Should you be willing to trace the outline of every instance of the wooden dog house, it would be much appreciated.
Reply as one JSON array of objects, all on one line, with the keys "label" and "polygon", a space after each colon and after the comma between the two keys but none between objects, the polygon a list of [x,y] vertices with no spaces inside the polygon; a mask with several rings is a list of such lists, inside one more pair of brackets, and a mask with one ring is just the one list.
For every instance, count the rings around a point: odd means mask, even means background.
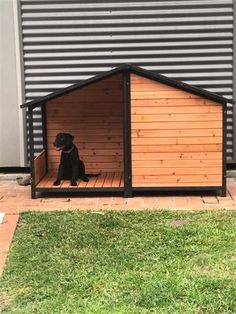
[{"label": "wooden dog house", "polygon": [[[23,105],[28,108],[29,118],[31,168],[32,182],[32,197],[36,197],[36,192],[111,192],[118,191],[123,192],[126,197],[132,196],[132,192],[141,191],[200,190],[216,190],[226,193],[226,138],[226,103],[232,101],[215,94],[131,65],[125,65],[120,67]],[[53,142],[55,137],[58,132],[66,132],[74,135],[74,141],[86,166],[86,172],[93,173],[102,172],[99,177],[91,178],[89,182],[78,181],[78,187],[71,187],[69,181],[63,181],[59,187],[53,186],[59,162],[60,153],[53,148]],[[43,151],[35,158],[33,126],[33,119],[34,109],[40,105],[42,112]]]}]

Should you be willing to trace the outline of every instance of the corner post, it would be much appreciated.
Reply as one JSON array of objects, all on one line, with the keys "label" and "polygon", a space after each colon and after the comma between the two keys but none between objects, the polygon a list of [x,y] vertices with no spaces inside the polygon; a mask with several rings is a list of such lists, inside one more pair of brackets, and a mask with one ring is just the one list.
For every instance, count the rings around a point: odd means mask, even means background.
[{"label": "corner post", "polygon": [[124,151],[124,197],[128,198],[133,196],[132,195],[132,169],[131,148],[131,116],[130,95],[130,73],[129,69],[126,69],[123,74],[123,111],[124,117],[123,121]]},{"label": "corner post", "polygon": [[223,169],[222,176],[222,187],[221,196],[224,197],[227,195],[227,167],[226,150],[227,132],[226,128],[227,124],[227,103],[224,103],[223,106],[223,138],[222,157],[222,165]]},{"label": "corner post", "polygon": [[29,120],[29,137],[30,155],[30,163],[31,181],[31,198],[34,199],[36,198],[35,183],[35,177],[34,160],[34,142],[33,125],[33,108],[29,108],[29,116],[28,114]]},{"label": "corner post", "polygon": [[46,107],[46,103],[44,103],[41,105],[42,119],[42,123],[43,139],[43,147],[45,151],[46,161],[46,172],[48,172],[48,158],[47,141],[47,120]]}]

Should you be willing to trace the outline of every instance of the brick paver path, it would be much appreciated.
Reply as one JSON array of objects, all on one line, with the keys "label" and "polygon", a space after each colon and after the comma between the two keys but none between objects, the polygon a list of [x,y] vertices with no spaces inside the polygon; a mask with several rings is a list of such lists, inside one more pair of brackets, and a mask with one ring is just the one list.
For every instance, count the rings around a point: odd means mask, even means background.
[{"label": "brick paver path", "polygon": [[106,209],[115,210],[138,210],[145,209],[192,210],[217,209],[236,209],[236,179],[230,178],[227,185],[228,191],[227,197],[223,198],[214,194],[206,194],[202,195],[198,194],[192,195],[187,193],[174,195],[141,196],[137,196],[128,199],[121,196],[101,196],[89,197],[73,196],[69,197],[53,196],[41,197],[32,200],[30,196],[30,187],[19,186],[15,181],[0,181],[0,212],[4,212],[7,214],[14,214],[27,211],[77,210],[89,209],[94,211]]},{"label": "brick paver path", "polygon": [[7,257],[13,237],[19,218],[19,214],[14,214],[16,215],[5,215],[3,222],[0,225],[0,276],[1,274]]}]

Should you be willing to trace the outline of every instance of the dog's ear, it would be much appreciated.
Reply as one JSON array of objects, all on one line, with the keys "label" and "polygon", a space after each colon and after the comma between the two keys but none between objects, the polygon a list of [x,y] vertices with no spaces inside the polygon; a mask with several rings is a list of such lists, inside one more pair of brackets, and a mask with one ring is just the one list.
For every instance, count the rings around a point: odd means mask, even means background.
[{"label": "dog's ear", "polygon": [[74,136],[70,134],[67,134],[71,137],[70,138],[72,142],[74,140]]},{"label": "dog's ear", "polygon": [[74,138],[74,136],[68,133],[65,133],[66,138],[70,141],[72,142]]}]

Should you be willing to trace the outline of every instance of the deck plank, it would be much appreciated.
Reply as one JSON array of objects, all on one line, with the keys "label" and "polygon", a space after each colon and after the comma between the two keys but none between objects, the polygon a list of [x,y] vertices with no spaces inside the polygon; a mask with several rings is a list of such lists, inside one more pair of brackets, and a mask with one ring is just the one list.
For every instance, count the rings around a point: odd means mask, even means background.
[{"label": "deck plank", "polygon": [[120,187],[124,187],[124,173],[122,172],[121,174]]},{"label": "deck plank", "polygon": [[114,175],[112,183],[112,187],[119,187],[120,185],[121,177],[122,173],[120,172],[115,172]]},{"label": "deck plank", "polygon": [[37,187],[45,187],[45,185],[50,177],[51,175],[52,174],[47,174],[47,175],[43,177],[37,185]]},{"label": "deck plank", "polygon": [[[83,181],[79,179],[77,182],[77,188],[95,188],[111,187],[115,188],[116,187],[123,187],[123,173],[121,172],[103,172],[97,177],[90,177],[88,182]],[[53,183],[56,179],[56,174],[54,173],[49,173],[37,184],[37,188],[57,188],[57,189],[61,188],[65,189],[66,188],[76,188],[76,187],[70,185],[70,180],[62,180],[60,185],[58,186],[54,186]]]},{"label": "deck plank", "polygon": [[98,177],[90,177],[89,180],[89,182],[88,182],[86,187],[89,188],[93,187],[97,184],[96,183]]},{"label": "deck plank", "polygon": [[106,173],[106,177],[104,182],[103,187],[111,187],[114,175],[114,172],[108,172],[110,173]]},{"label": "deck plank", "polygon": [[105,180],[105,176],[106,177],[105,173],[101,173],[99,177],[97,179],[95,187],[98,188],[102,187]]},{"label": "deck plank", "polygon": [[61,183],[61,188],[68,188],[70,185],[70,181],[68,180],[63,180],[62,185]]},{"label": "deck plank", "polygon": [[87,187],[88,182],[82,181],[80,178],[77,182],[78,186],[78,188],[82,188]]},{"label": "deck plank", "polygon": [[45,187],[54,188],[60,188],[60,184],[59,186],[54,186],[53,184],[56,180],[56,175],[53,173],[51,173],[50,177],[45,185]]}]

